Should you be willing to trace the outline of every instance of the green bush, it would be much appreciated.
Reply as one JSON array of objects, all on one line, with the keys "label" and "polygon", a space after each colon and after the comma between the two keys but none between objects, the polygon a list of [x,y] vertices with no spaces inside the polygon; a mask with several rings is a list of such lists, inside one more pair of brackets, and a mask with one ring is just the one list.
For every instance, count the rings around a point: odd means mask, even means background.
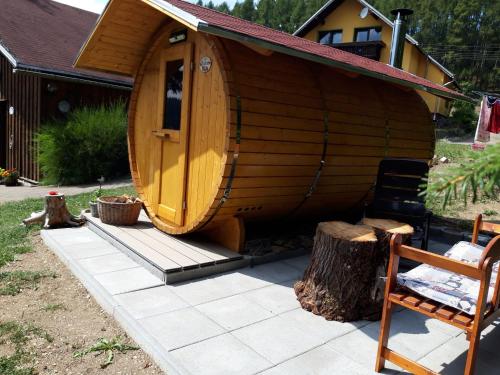
[{"label": "green bush", "polygon": [[477,124],[478,116],[475,110],[475,105],[471,103],[462,101],[456,101],[453,106],[452,114],[450,120],[453,126],[463,130],[466,134],[474,132]]},{"label": "green bush", "polygon": [[125,175],[129,173],[127,157],[127,142],[126,135],[127,121],[125,103],[121,102],[110,106],[102,106],[95,108],[80,108],[71,113],[66,121],[52,121],[43,125],[37,137],[39,144],[39,161],[44,183],[49,184],[76,184],[94,182],[101,176],[109,178]]}]

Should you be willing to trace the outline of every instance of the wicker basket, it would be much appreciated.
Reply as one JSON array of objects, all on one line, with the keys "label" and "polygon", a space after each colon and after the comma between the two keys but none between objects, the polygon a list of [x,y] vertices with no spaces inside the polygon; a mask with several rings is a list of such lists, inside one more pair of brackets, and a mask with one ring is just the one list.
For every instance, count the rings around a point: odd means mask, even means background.
[{"label": "wicker basket", "polygon": [[102,197],[98,198],[98,210],[101,221],[106,224],[115,225],[134,225],[137,223],[143,203],[140,201],[133,203],[119,203],[113,202],[120,197],[110,196],[108,197]]}]

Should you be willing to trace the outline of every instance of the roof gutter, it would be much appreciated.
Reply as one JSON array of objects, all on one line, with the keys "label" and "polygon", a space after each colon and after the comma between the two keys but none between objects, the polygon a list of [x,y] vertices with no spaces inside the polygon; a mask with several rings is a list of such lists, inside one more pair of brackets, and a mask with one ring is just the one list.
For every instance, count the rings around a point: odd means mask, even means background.
[{"label": "roof gutter", "polygon": [[243,34],[229,31],[219,27],[213,26],[201,21],[198,26],[198,30],[210,34],[241,42],[242,41],[255,44],[262,47],[275,51],[325,65],[334,67],[385,81],[414,89],[423,91],[438,96],[451,99],[455,99],[475,103],[473,99],[461,94],[443,91],[392,77],[366,69],[326,58],[306,52],[300,51]]},{"label": "roof gutter", "polygon": [[90,83],[105,87],[126,90],[131,90],[133,85],[131,84],[116,80],[110,80],[87,76],[86,74],[72,73],[50,69],[43,68],[22,64],[17,64],[17,68],[14,68],[14,72],[21,72],[34,74],[45,77],[61,79],[74,82],[85,83]]},{"label": "roof gutter", "polygon": [[14,56],[10,53],[8,49],[0,43],[0,53],[2,53],[15,69],[16,65],[17,67],[17,62]]}]

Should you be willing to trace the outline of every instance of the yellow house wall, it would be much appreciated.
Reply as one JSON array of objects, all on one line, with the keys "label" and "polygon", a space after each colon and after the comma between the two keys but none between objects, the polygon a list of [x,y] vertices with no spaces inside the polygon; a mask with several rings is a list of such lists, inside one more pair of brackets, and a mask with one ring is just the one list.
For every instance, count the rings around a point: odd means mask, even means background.
[{"label": "yellow house wall", "polygon": [[[304,38],[317,42],[318,38],[319,32],[340,29],[343,31],[342,36],[342,43],[354,42],[355,28],[372,27],[381,27],[381,40],[386,45],[381,51],[380,62],[389,63],[390,48],[392,37],[392,28],[382,21],[371,14],[362,20],[358,15],[363,7],[357,0],[346,0],[324,19],[324,22],[316,27],[304,36]],[[406,41],[402,66],[403,70],[428,79],[441,85],[449,81],[449,77],[438,67],[427,59],[427,56],[420,51],[417,47]],[[430,111],[434,113],[436,112],[444,116],[449,116],[448,100],[423,92],[418,91],[428,106]]]}]

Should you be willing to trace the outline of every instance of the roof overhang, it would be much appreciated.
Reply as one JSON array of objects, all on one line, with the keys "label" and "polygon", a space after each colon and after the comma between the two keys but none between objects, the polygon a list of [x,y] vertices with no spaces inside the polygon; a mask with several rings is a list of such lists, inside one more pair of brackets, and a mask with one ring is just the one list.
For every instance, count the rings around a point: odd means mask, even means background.
[{"label": "roof overhang", "polygon": [[[430,93],[445,98],[471,101],[473,100],[459,93],[445,88],[439,89],[439,87],[434,88],[429,86],[439,86],[429,81],[428,86],[385,74],[359,66],[354,65],[295,48],[280,43],[269,41],[265,39],[232,30],[226,27],[217,26],[197,17],[170,3],[164,0],[141,0],[141,2],[147,4],[167,16],[177,21],[193,30],[244,43],[249,43],[276,52],[296,57],[328,66],[359,74],[406,87]],[[86,53],[86,47],[104,19],[107,15],[110,7],[114,6],[116,0],[111,0],[108,4],[97,24],[96,29],[80,52],[79,56],[76,62],[76,66],[90,68],[92,67],[80,63]],[[413,76],[417,78],[422,81],[421,77]],[[405,71],[404,74],[411,74]]]},{"label": "roof overhang", "polygon": [[13,67],[16,67],[17,65],[17,61],[16,59],[5,46],[1,43],[0,44],[0,53],[5,56],[5,57],[10,63]]},{"label": "roof overhang", "polygon": [[126,90],[131,90],[133,85],[134,84],[116,80],[98,78],[94,76],[82,73],[61,71],[22,64],[17,64],[17,66],[13,69],[14,73],[20,72],[38,75],[44,77],[55,79],[88,84],[91,84],[104,87]]},{"label": "roof overhang", "polygon": [[9,50],[0,42],[0,53],[8,60],[12,67],[14,73],[20,72],[34,74],[36,75],[75,82],[86,83],[106,87],[131,90],[133,84],[122,81],[118,80],[100,78],[89,74],[74,72],[70,72],[34,66],[19,62]]},{"label": "roof overhang", "polygon": [[249,43],[253,43],[261,47],[285,54],[337,68],[347,71],[378,79],[395,84],[430,93],[434,95],[451,99],[463,100],[473,102],[475,101],[459,93],[447,92],[391,77],[383,74],[344,63],[313,54],[303,52],[277,44],[272,43],[256,38],[250,37],[246,35],[232,32],[201,22],[198,28],[199,31],[237,41]]}]

